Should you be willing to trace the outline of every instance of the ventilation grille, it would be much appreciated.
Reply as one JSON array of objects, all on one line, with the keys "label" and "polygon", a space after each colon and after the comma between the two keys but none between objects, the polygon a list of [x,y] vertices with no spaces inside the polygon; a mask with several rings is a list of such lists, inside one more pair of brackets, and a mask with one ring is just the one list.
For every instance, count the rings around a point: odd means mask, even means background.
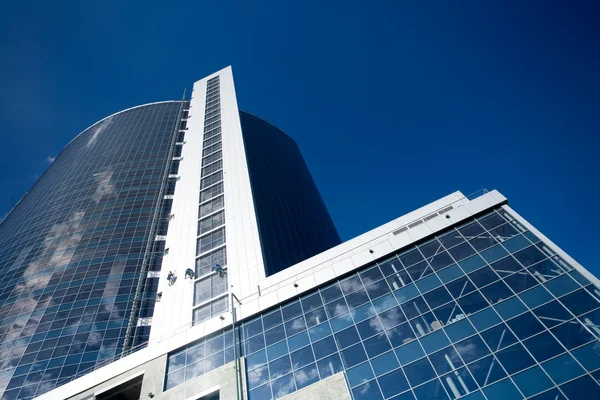
[{"label": "ventilation grille", "polygon": [[419,220],[415,221],[408,225],[400,228],[394,231],[393,230],[393,235],[398,235],[408,230],[408,229],[412,229],[417,227],[425,222],[429,221],[450,211],[455,208],[453,206],[449,206],[442,209]]}]

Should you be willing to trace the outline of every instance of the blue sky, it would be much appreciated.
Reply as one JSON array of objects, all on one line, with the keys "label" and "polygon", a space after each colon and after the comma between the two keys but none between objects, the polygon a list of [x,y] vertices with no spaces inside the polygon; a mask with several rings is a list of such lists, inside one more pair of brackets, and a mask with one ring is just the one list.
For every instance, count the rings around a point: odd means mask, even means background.
[{"label": "blue sky", "polygon": [[59,152],[81,130],[113,112],[142,103],[181,98],[183,88],[226,65],[233,65],[240,107],[279,126],[298,142],[343,239],[348,239],[454,191],[470,193],[482,188],[497,189],[509,198],[509,204],[585,266],[599,275],[600,267],[594,258],[595,232],[600,220],[596,198],[600,197],[598,149],[600,126],[600,39],[598,24],[600,3],[544,1],[441,1],[437,2],[209,1],[131,1],[21,2],[9,0],[0,4],[0,138],[0,215],[7,213]]}]

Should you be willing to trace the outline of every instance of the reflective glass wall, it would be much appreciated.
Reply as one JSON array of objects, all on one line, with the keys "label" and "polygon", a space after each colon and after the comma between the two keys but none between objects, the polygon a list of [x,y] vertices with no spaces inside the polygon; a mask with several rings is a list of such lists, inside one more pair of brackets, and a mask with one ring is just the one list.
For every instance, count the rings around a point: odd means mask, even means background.
[{"label": "reflective glass wall", "polygon": [[249,173],[266,275],[271,275],[324,251],[341,243],[340,238],[305,162],[296,143],[284,133],[272,125],[248,113],[240,112],[240,118]]},{"label": "reflective glass wall", "polygon": [[[498,209],[384,260],[243,323],[238,334],[241,338],[240,349],[245,356],[250,400],[279,398],[343,370],[354,400],[375,399],[420,400],[443,399],[561,399],[600,398],[600,291],[503,209]],[[233,360],[233,334],[230,330],[192,344],[168,356],[166,390]]]},{"label": "reflective glass wall", "polygon": [[[69,143],[30,191],[0,225],[0,396],[2,400],[31,398],[48,390],[118,354],[122,349],[136,291],[140,282],[140,270],[146,251],[162,251],[160,242],[155,250],[148,247],[153,217],[160,202],[161,186],[166,183],[170,153],[174,146],[182,102],[165,102],[138,107],[111,116],[93,125]],[[138,292],[142,297],[137,308],[140,318],[149,323],[155,299],[156,279],[143,279]],[[151,327],[135,323],[129,332],[131,344],[144,343]],[[168,220],[161,220],[156,223],[165,231]],[[153,266],[159,268],[160,261],[153,260]]]}]

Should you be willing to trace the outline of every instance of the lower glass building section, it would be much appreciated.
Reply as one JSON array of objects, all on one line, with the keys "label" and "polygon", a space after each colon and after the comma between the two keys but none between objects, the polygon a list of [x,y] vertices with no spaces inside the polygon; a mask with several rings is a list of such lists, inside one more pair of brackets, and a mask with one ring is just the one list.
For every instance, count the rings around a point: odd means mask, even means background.
[{"label": "lower glass building section", "polygon": [[[364,268],[334,283],[311,292],[241,324],[237,333],[239,353],[245,355],[248,396],[251,400],[279,398],[343,370],[354,400],[373,399],[421,400],[442,399],[561,399],[600,398],[600,291],[535,235],[528,231],[505,210],[501,208]],[[234,356],[234,334],[230,329],[192,344],[169,355],[165,385],[167,390],[233,360]]]}]

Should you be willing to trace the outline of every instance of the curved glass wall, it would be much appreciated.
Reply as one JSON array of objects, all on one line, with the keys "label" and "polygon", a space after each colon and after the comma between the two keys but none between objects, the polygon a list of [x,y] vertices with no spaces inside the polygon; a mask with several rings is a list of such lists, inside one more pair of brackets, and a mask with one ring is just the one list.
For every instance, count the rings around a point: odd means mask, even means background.
[{"label": "curved glass wall", "polygon": [[269,276],[324,251],[341,243],[340,238],[307,166],[296,143],[282,131],[265,121],[245,112],[239,112],[249,173],[266,273]]},{"label": "curved glass wall", "polygon": [[[137,289],[142,298],[135,312],[147,323],[152,314],[154,299],[145,302],[156,285],[140,276],[142,261],[149,248],[152,223],[157,207],[161,207],[161,187],[167,186],[166,178],[178,128],[182,102],[165,102],[141,106],[115,114],[91,126],[69,143],[44,174],[0,225],[0,363],[0,395],[3,400],[32,398],[97,365],[121,352]],[[131,346],[147,340],[150,327],[136,323],[129,331]]]}]

